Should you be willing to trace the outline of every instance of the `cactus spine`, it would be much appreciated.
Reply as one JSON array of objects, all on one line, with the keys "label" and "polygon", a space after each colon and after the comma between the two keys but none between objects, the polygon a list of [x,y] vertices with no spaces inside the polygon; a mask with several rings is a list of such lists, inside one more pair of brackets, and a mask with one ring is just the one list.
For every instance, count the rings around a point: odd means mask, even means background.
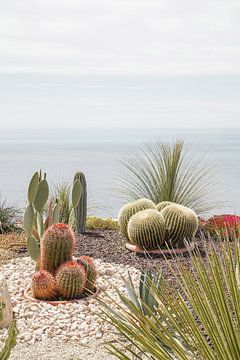
[{"label": "cactus spine", "polygon": [[167,206],[175,204],[175,203],[168,201],[163,201],[159,203],[156,205],[157,210],[160,212],[161,211]]},{"label": "cactus spine", "polygon": [[74,177],[74,184],[76,180],[79,180],[81,187],[81,194],[80,199],[77,206],[76,206],[74,210],[75,218],[75,222],[76,230],[77,234],[82,234],[85,232],[87,215],[87,184],[85,176],[82,172],[77,172]]},{"label": "cactus spine", "polygon": [[82,294],[85,286],[86,278],[86,274],[84,269],[81,265],[74,261],[70,261],[62,265],[58,270],[56,274],[56,280],[58,289],[60,294],[63,298],[68,300],[75,299],[79,298]]},{"label": "cactus spine", "polygon": [[82,256],[78,258],[77,259],[77,263],[82,265],[86,273],[86,282],[84,287],[84,291],[85,290],[89,292],[93,292],[95,290],[95,286],[97,277],[97,272],[96,267],[92,258],[88,256]]},{"label": "cactus spine", "polygon": [[198,218],[194,211],[187,207],[180,205],[175,204],[165,207],[161,212],[162,216],[164,217],[166,226],[167,234],[167,241],[170,246],[184,246],[184,240],[188,241],[192,241],[195,235],[198,228]]},{"label": "cactus spine", "polygon": [[36,299],[47,300],[51,300],[55,298],[57,291],[55,280],[52,274],[44,270],[39,270],[33,274],[32,280],[31,287],[33,294]]},{"label": "cactus spine", "polygon": [[144,249],[149,250],[159,249],[163,244],[165,240],[165,222],[163,216],[156,210],[152,209],[148,209],[139,212],[132,216],[129,222],[128,227],[128,234],[130,241],[134,244],[138,245]]},{"label": "cactus spine", "polygon": [[118,216],[118,220],[121,232],[122,232],[127,239],[129,239],[128,234],[128,229],[127,231],[129,221],[132,216],[140,211],[147,209],[154,209],[156,208],[154,203],[150,200],[144,198],[127,204],[121,208]]},{"label": "cactus spine", "polygon": [[12,348],[16,345],[16,338],[18,333],[16,325],[16,321],[14,320],[9,328],[8,332],[8,336],[5,342],[4,348],[0,352],[0,359],[3,360],[7,360],[10,356]]},{"label": "cactus spine", "polygon": [[72,260],[73,251],[76,243],[76,239],[74,233],[68,225],[62,223],[54,224],[46,230],[41,241],[41,268],[49,272],[54,275],[59,266],[68,261]]}]

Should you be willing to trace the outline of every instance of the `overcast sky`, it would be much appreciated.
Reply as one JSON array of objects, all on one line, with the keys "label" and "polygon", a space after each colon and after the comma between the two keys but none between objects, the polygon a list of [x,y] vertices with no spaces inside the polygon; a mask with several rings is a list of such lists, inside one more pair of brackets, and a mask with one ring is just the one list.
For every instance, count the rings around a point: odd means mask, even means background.
[{"label": "overcast sky", "polygon": [[240,125],[240,0],[234,0],[125,0],[0,0],[0,120],[2,128],[27,127],[94,127],[98,126],[145,127],[205,127],[235,127]]}]

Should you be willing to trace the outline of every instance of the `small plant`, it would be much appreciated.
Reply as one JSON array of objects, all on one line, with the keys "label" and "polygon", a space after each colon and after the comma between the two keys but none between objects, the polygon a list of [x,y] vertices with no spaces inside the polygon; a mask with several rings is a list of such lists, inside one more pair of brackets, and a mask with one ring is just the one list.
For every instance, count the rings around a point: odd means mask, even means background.
[{"label": "small plant", "polygon": [[92,258],[88,256],[82,256],[78,258],[77,259],[77,263],[82,265],[86,273],[86,281],[83,289],[90,293],[92,293],[95,289],[96,282],[97,276],[97,271],[96,267]]},{"label": "small plant", "polygon": [[34,296],[36,299],[47,300],[51,300],[55,298],[57,293],[57,289],[55,279],[52,274],[44,270],[39,270],[33,274],[31,286],[32,292]]},{"label": "small plant", "polygon": [[76,244],[76,239],[75,235],[69,226],[62,223],[54,224],[46,230],[41,241],[41,268],[49,272],[54,275],[59,267],[64,263],[71,260],[73,255],[73,251]]},{"label": "small plant", "polygon": [[15,347],[17,335],[18,333],[16,325],[16,321],[14,320],[9,328],[8,332],[8,336],[5,342],[4,348],[0,351],[0,360],[6,360],[10,357],[12,348]]},{"label": "small plant", "polygon": [[226,230],[228,231],[231,240],[234,239],[235,235],[239,240],[240,238],[240,216],[234,215],[224,214],[222,215],[215,215],[208,219],[205,223],[204,227],[214,239],[217,239],[223,235]]},{"label": "small plant", "polygon": [[137,213],[130,218],[128,225],[128,236],[131,243],[138,245],[144,249],[148,250],[157,249],[163,245],[165,241],[165,221],[163,216],[157,210],[153,209],[146,209],[148,210],[143,210]]},{"label": "small plant", "polygon": [[148,209],[156,209],[155,205],[151,200],[145,199],[140,199],[136,201],[125,205],[121,208],[118,216],[118,220],[121,232],[122,232],[127,239],[129,239],[128,234],[128,223],[130,219],[132,216],[140,211]]},{"label": "small plant", "polygon": [[0,234],[16,231],[18,228],[16,224],[16,222],[19,218],[21,215],[21,210],[13,206],[8,205],[6,201],[7,200],[2,199],[1,194],[0,197]]},{"label": "small plant", "polygon": [[56,281],[58,290],[61,296],[65,299],[71,300],[72,299],[78,299],[83,293],[86,281],[86,273],[84,269],[81,265],[74,261],[70,261],[63,264],[58,270],[56,274]]}]

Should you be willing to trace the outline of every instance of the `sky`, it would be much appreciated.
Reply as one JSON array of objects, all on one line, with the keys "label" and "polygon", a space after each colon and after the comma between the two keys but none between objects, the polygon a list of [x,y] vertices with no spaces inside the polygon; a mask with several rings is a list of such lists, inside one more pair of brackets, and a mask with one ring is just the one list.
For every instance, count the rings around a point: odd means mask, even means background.
[{"label": "sky", "polygon": [[240,127],[240,0],[89,0],[85,1],[79,0],[0,0],[0,120],[1,128],[34,128],[117,127]]}]

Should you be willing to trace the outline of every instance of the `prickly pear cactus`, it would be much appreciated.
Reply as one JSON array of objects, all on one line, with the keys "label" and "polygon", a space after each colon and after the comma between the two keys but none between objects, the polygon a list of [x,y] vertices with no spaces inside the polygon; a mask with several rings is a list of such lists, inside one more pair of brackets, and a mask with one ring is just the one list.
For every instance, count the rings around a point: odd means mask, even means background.
[{"label": "prickly pear cactus", "polygon": [[129,239],[128,234],[128,223],[131,217],[138,212],[147,209],[156,209],[156,207],[154,203],[150,200],[144,198],[127,204],[121,208],[118,216],[118,220],[121,232],[122,232],[127,239]]},{"label": "prickly pear cactus", "polygon": [[75,235],[69,226],[62,223],[54,224],[46,230],[41,241],[41,268],[49,272],[54,275],[59,266],[66,262],[71,260],[73,255],[73,251],[76,243],[76,239]]},{"label": "prickly pear cactus", "polygon": [[157,210],[153,209],[147,209],[137,213],[130,218],[128,225],[128,234],[129,238],[132,243],[141,247],[147,250],[153,250],[158,249],[164,244],[165,238],[165,222],[163,217]]},{"label": "prickly pear cactus", "polygon": [[176,247],[180,247],[184,246],[185,240],[189,242],[193,240],[198,228],[199,221],[197,216],[195,212],[191,209],[187,207],[181,205],[173,204],[175,205],[170,205],[164,208],[160,213],[164,218],[168,235],[167,241],[170,246]]},{"label": "prickly pear cactus", "polygon": [[84,290],[86,279],[86,273],[84,269],[81,265],[74,261],[70,261],[62,265],[58,270],[56,274],[56,281],[59,293],[65,300],[77,299],[81,296]]}]

